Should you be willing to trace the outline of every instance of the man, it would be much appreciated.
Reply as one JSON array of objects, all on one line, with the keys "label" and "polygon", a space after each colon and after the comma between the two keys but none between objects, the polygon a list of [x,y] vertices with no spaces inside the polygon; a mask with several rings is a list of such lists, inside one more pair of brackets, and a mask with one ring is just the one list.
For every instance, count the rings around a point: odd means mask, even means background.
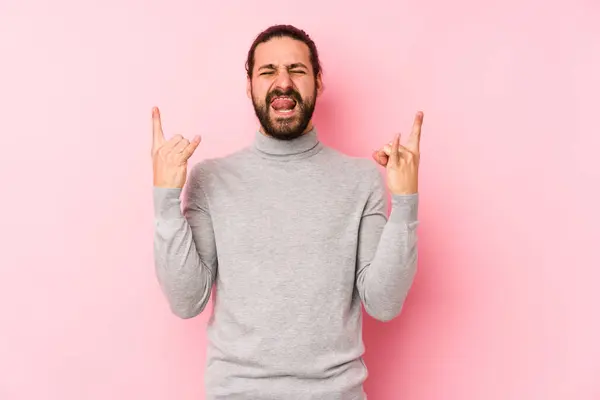
[{"label": "man", "polygon": [[[320,143],[311,116],[323,87],[321,69],[316,45],[303,31],[291,26],[273,26],[259,35],[247,55],[247,92],[260,123],[252,145],[225,157],[205,160],[193,166],[186,182],[187,161],[201,141],[198,136],[190,142],[178,135],[168,140],[163,135],[158,109],[153,110],[153,148],[156,275],[174,314],[182,318],[192,318],[203,311],[215,286],[213,313],[208,324],[208,345],[205,381],[207,399],[250,400],[273,399],[324,399],[357,400],[366,398],[362,387],[368,373],[362,359],[363,351],[361,305],[374,318],[387,322],[399,314],[415,275],[417,260],[416,231],[417,224],[419,144],[423,113],[418,113],[408,143],[402,147],[399,136],[372,157],[387,170],[385,180],[372,160],[347,156]],[[385,181],[392,195],[392,209],[388,221]]]}]

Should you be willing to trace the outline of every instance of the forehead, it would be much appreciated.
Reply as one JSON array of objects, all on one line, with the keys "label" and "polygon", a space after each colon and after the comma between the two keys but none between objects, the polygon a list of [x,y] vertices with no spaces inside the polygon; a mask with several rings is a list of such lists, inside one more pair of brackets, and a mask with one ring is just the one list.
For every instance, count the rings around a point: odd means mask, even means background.
[{"label": "forehead", "polygon": [[256,47],[254,56],[255,60],[255,70],[264,64],[284,65],[298,63],[302,63],[311,69],[310,60],[310,50],[306,44],[298,40],[287,37],[273,38],[266,42],[260,44]]}]

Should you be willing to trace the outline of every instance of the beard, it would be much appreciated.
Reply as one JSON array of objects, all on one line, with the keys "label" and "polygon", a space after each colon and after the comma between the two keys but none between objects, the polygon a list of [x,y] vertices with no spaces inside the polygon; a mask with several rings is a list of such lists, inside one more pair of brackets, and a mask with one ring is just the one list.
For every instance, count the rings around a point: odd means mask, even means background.
[{"label": "beard", "polygon": [[[317,92],[315,84],[315,89],[312,97],[303,99],[298,92],[291,88],[284,90],[276,89],[268,93],[263,102],[259,102],[252,91],[252,100],[255,113],[266,134],[277,139],[284,140],[291,140],[300,137],[304,132],[308,126],[312,118],[316,103],[316,96]],[[271,107],[271,101],[277,96],[286,96],[292,98],[296,103],[295,109],[292,116],[287,117],[285,116],[273,115]]]}]

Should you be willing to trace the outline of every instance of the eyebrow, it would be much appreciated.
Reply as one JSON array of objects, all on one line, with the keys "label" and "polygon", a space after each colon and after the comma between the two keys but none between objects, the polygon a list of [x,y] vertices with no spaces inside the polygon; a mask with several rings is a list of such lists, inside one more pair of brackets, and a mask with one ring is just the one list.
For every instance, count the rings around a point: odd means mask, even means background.
[{"label": "eyebrow", "polygon": [[[287,70],[288,69],[301,68],[308,69],[308,68],[305,64],[301,63],[294,63],[292,64],[286,65]],[[267,65],[262,65],[262,66],[258,68],[258,70],[265,69],[269,69],[273,70],[278,68],[273,64],[265,64]]]}]

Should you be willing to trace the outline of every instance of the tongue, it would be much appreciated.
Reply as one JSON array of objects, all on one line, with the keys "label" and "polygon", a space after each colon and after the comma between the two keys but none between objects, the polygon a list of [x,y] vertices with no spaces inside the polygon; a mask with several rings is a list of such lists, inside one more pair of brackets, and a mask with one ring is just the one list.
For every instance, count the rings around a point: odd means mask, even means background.
[{"label": "tongue", "polygon": [[294,108],[295,104],[295,101],[291,99],[287,98],[277,98],[279,99],[275,99],[272,103],[272,106],[275,110],[280,111],[278,110],[290,109]]}]

